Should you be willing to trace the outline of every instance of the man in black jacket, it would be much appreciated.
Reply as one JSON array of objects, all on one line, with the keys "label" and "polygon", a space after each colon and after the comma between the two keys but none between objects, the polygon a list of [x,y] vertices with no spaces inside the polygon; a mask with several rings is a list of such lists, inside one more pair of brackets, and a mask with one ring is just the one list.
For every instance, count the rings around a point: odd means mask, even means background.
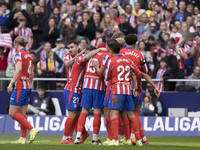
[{"label": "man in black jacket", "polygon": [[15,8],[16,8],[10,15],[7,21],[7,25],[13,29],[19,25],[18,19],[22,14],[26,19],[27,21],[26,26],[31,28],[32,26],[32,21],[29,15],[25,10],[21,9],[21,2],[22,1],[19,0],[15,1]]},{"label": "man in black jacket", "polygon": [[120,14],[119,19],[120,17],[120,23],[119,28],[120,30],[125,36],[130,33],[135,33],[134,29],[133,28],[127,21],[127,15],[125,14]]},{"label": "man in black jacket", "polygon": [[184,0],[181,0],[179,3],[179,11],[178,11],[173,15],[172,19],[173,25],[176,20],[180,20],[182,22],[186,21],[186,19],[188,16],[192,16],[191,13],[187,12],[186,9],[186,4]]},{"label": "man in black jacket", "polygon": [[55,47],[56,39],[59,38],[59,33],[60,33],[58,29],[56,29],[55,24],[55,20],[54,18],[50,18],[48,24],[48,26],[44,28],[43,33],[43,37],[44,41],[46,41],[50,43],[52,47]]},{"label": "man in black jacket", "polygon": [[[48,42],[47,41],[44,45],[44,50],[41,51],[40,56],[39,54],[34,64],[37,69],[37,72],[39,76],[39,78],[56,78],[56,75],[61,67],[62,67],[63,63],[63,62],[56,53],[54,53],[51,49],[51,44]],[[44,85],[46,90],[47,88],[48,90],[47,86],[49,82],[50,86],[50,90],[56,90],[56,81],[41,81],[40,80],[39,85]],[[57,68],[56,65],[56,60],[59,64],[59,66]]]},{"label": "man in black jacket", "polygon": [[33,24],[32,30],[34,38],[34,43],[32,48],[35,49],[36,49],[42,45],[43,43],[43,37],[42,39],[43,32],[45,25],[47,22],[47,17],[43,14],[45,13],[41,13],[41,7],[37,5],[37,6],[34,7],[34,13],[31,17]]},{"label": "man in black jacket", "polygon": [[95,34],[96,28],[95,24],[93,20],[91,20],[89,12],[83,12],[83,21],[78,24],[78,28],[76,30],[76,34],[82,36],[83,36],[89,39],[90,41],[95,38]]}]

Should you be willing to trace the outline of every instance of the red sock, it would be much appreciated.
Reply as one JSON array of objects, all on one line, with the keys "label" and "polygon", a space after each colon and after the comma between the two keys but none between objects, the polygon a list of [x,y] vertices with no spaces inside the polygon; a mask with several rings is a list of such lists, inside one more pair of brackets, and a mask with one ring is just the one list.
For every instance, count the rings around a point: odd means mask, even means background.
[{"label": "red sock", "polygon": [[12,118],[17,121],[23,126],[30,131],[33,129],[32,125],[27,121],[25,117],[18,113],[15,113]]},{"label": "red sock", "polygon": [[72,131],[72,134],[74,129],[73,123],[74,125],[74,119],[72,119],[68,117],[65,122],[64,135],[65,136],[70,136]]},{"label": "red sock", "polygon": [[111,120],[111,127],[112,139],[114,140],[118,140],[118,133],[119,123],[118,118],[114,118],[112,119]]},{"label": "red sock", "polygon": [[118,116],[119,128],[118,127],[119,131],[119,135],[124,135],[123,128],[123,124],[122,120],[118,114]]},{"label": "red sock", "polygon": [[[22,138],[26,138],[27,132],[27,128],[25,127],[21,124],[20,123],[21,136]],[[27,121],[27,116],[25,115],[23,115],[26,119]]]},{"label": "red sock", "polygon": [[134,111],[136,119],[137,119],[139,126],[140,138],[141,136],[142,140],[145,135],[143,130],[141,121],[139,117],[139,111]]},{"label": "red sock", "polygon": [[127,117],[122,119],[123,123],[123,127],[124,135],[126,140],[130,139],[130,126],[129,119]]},{"label": "red sock", "polygon": [[81,113],[78,120],[77,128],[77,132],[81,132],[82,133],[86,120],[87,114],[83,113]]},{"label": "red sock", "polygon": [[106,126],[108,135],[107,138],[111,140],[112,140],[111,126],[110,116],[108,115],[109,116],[105,116]]},{"label": "red sock", "polygon": [[136,117],[135,117],[131,119],[131,129],[132,127],[135,132],[135,136],[137,141],[140,140],[139,126],[137,121]]},{"label": "red sock", "polygon": [[98,134],[100,129],[101,121],[101,114],[96,113],[94,114],[93,127],[93,134]]},{"label": "red sock", "polygon": [[74,123],[74,129],[77,134],[77,131],[78,119],[76,119]]}]

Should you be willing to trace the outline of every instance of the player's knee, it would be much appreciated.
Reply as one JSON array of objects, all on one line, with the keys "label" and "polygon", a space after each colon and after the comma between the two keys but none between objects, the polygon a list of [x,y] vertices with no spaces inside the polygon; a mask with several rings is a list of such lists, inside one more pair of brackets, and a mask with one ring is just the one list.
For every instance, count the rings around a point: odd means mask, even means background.
[{"label": "player's knee", "polygon": [[125,111],[120,111],[119,113],[121,119],[122,117],[122,119],[127,117],[127,115]]},{"label": "player's knee", "polygon": [[140,105],[135,105],[135,110],[133,111],[140,111]]},{"label": "player's knee", "polygon": [[94,115],[95,113],[100,114],[102,109],[98,108],[99,109],[94,109]]},{"label": "player's knee", "polygon": [[104,107],[104,116],[106,116],[110,115],[110,111],[109,111],[108,107]]},{"label": "player's knee", "polygon": [[13,112],[9,110],[9,116],[12,118],[14,114]]},{"label": "player's knee", "polygon": [[72,119],[76,119],[78,117],[79,111],[74,111],[68,110],[68,117]]},{"label": "player's knee", "polygon": [[110,113],[111,119],[116,118],[118,117],[119,111],[117,110],[110,110]]},{"label": "player's knee", "polygon": [[83,108],[82,109],[82,113],[84,113],[88,115],[89,111],[89,109]]}]

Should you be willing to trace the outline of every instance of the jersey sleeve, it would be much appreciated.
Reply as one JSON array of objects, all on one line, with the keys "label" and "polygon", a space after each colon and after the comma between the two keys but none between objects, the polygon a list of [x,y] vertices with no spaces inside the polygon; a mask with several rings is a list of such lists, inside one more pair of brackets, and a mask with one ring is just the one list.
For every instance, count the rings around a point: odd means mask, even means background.
[{"label": "jersey sleeve", "polygon": [[84,57],[82,56],[80,56],[76,58],[76,60],[77,64],[81,64],[84,63],[83,60]]},{"label": "jersey sleeve", "polygon": [[21,52],[17,53],[15,55],[15,63],[19,62],[17,61],[22,61],[22,59]]},{"label": "jersey sleeve", "polygon": [[147,67],[143,53],[141,51],[140,55],[141,53],[141,58],[140,56],[141,61],[140,66],[141,64],[140,70],[145,73],[149,72],[148,71]]},{"label": "jersey sleeve", "polygon": [[112,62],[110,58],[108,61],[108,62],[105,73],[105,80],[108,81],[109,81],[111,77],[112,67]]},{"label": "jersey sleeve", "polygon": [[108,63],[109,58],[110,58],[109,54],[105,54],[103,57],[101,66],[105,67],[105,69]]},{"label": "jersey sleeve", "polygon": [[64,62],[67,61],[71,60],[70,59],[69,53],[68,55],[67,53],[64,57]]}]

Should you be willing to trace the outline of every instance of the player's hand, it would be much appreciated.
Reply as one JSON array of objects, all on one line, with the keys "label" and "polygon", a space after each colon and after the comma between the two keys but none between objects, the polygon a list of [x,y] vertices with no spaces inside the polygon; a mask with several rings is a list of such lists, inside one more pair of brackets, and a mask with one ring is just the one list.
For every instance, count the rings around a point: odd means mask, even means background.
[{"label": "player's hand", "polygon": [[138,94],[136,89],[134,87],[133,90],[133,94],[135,98]]},{"label": "player's hand", "polygon": [[91,64],[94,68],[96,68],[100,66],[100,65],[99,61],[96,61],[92,59]]},{"label": "player's hand", "polygon": [[43,73],[42,70],[38,69],[37,71],[38,75],[41,75]]},{"label": "player's hand", "polygon": [[10,85],[7,87],[7,90],[8,94],[11,94],[13,89],[12,84],[8,84]]},{"label": "player's hand", "polygon": [[157,97],[158,99],[160,95],[160,91],[156,88],[155,87],[154,92]]}]

